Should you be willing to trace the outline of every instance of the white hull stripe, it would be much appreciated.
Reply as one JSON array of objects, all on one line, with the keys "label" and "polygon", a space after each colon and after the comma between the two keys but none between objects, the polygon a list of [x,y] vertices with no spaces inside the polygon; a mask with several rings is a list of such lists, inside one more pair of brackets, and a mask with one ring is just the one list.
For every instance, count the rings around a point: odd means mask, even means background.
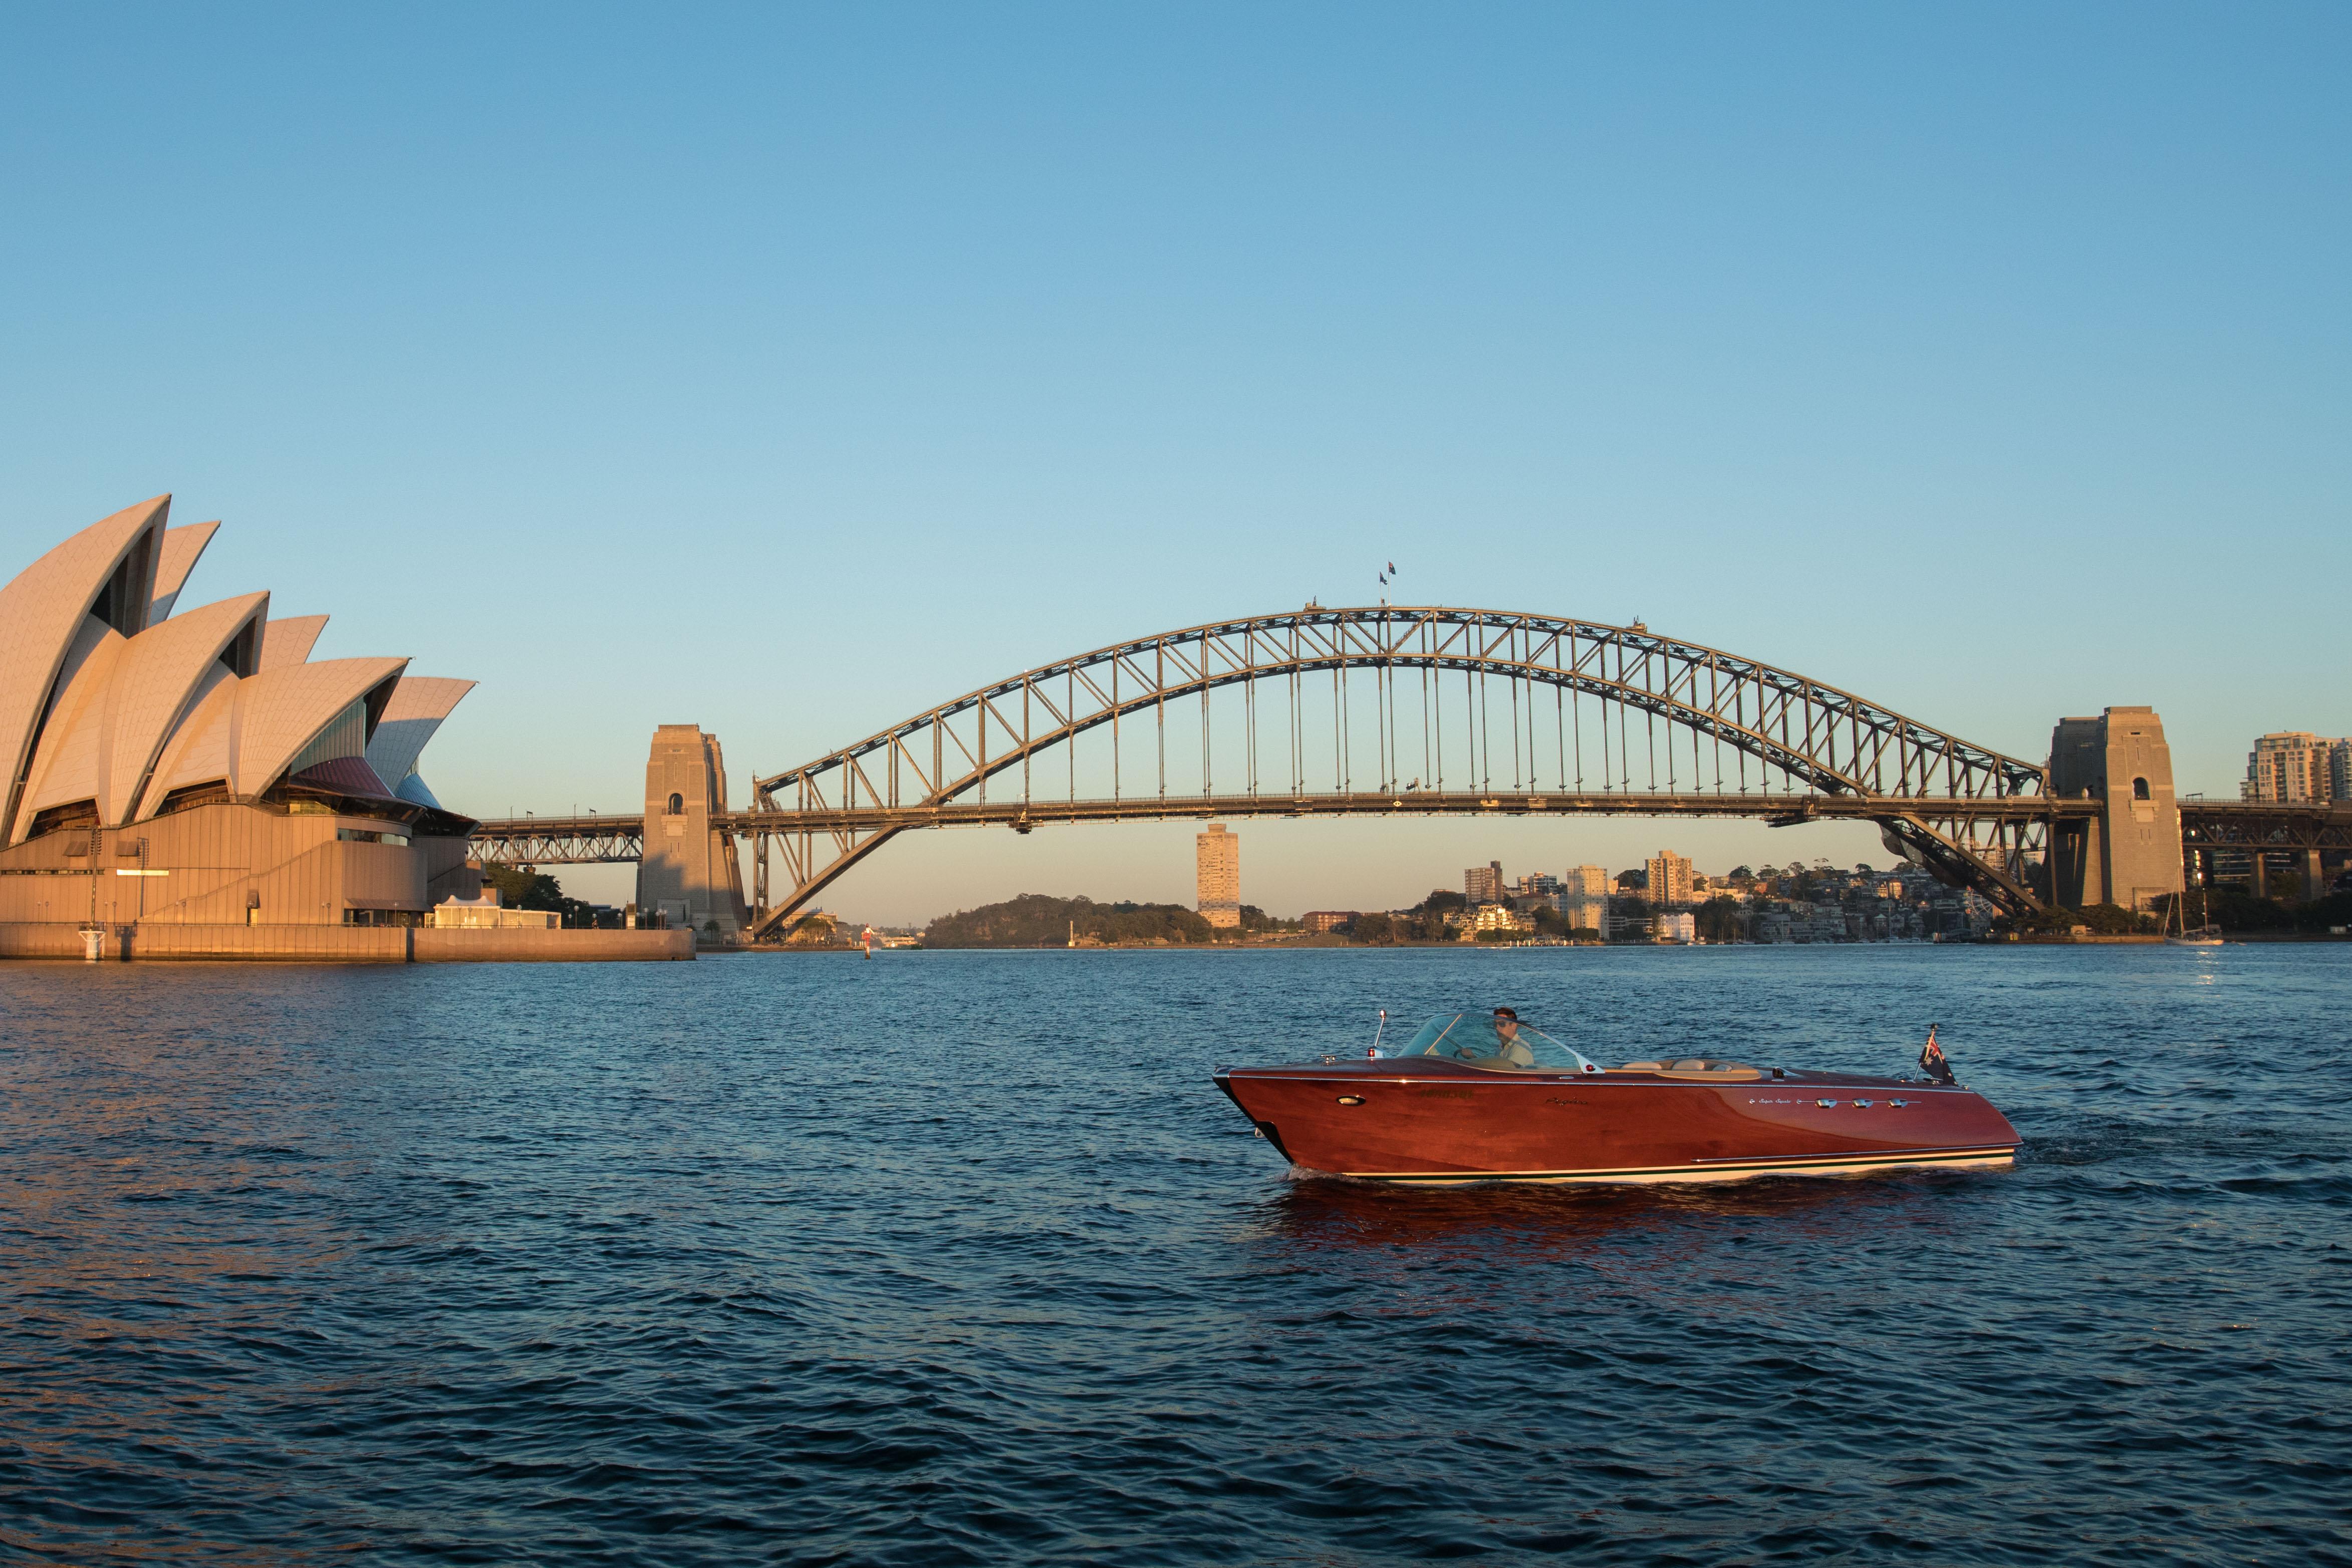
[{"label": "white hull stripe", "polygon": [[[1979,1091],[1962,1086],[1944,1087],[1892,1080],[1872,1080],[1853,1082],[1805,1081],[1793,1078],[1707,1081],[1694,1078],[1659,1080],[1567,1074],[1539,1077],[1491,1073],[1485,1078],[1297,1075],[1255,1072],[1237,1080],[1244,1086],[1264,1082],[1304,1082],[1347,1090],[1366,1087],[1501,1087],[1557,1089],[1564,1085],[1598,1089],[1699,1089],[1754,1091],[1867,1093],[1916,1096],[1948,1095],[1979,1098]],[[1215,1082],[1225,1083],[1228,1079],[1213,1074]]]},{"label": "white hull stripe", "polygon": [[1969,1166],[2010,1163],[2014,1156],[2014,1145],[1919,1152],[1881,1152],[1844,1155],[1736,1161],[1712,1161],[1684,1166],[1517,1172],[1340,1172],[1350,1179],[1424,1184],[1456,1184],[1484,1181],[1513,1181],[1562,1183],[1662,1183],[1739,1179],[1769,1173],[1854,1173],[1922,1166]]}]

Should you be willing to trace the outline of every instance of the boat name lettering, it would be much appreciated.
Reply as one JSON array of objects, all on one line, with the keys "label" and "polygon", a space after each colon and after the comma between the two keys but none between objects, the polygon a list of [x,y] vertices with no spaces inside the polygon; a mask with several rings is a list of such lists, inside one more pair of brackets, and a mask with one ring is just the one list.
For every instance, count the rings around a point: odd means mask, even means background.
[{"label": "boat name lettering", "polygon": [[1590,1103],[1581,1100],[1559,1097],[1547,1097],[1545,1103],[1549,1105],[1565,1106],[1580,1106]]},{"label": "boat name lettering", "polygon": [[1473,1092],[1465,1088],[1433,1088],[1415,1090],[1417,1097],[1425,1098],[1443,1098],[1466,1100],[1475,1099]]}]

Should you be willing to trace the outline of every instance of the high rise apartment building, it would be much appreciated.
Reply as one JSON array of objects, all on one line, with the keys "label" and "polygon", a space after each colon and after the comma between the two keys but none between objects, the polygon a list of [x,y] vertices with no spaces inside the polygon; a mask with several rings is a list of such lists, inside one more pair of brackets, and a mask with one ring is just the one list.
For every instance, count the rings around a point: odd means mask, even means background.
[{"label": "high rise apartment building", "polygon": [[1197,910],[1214,928],[1235,929],[1240,923],[1238,836],[1228,831],[1223,823],[1213,823],[1196,837],[1197,876]]},{"label": "high rise apartment building", "polygon": [[1692,862],[1687,858],[1663,849],[1646,862],[1648,900],[1654,907],[1690,903],[1693,900]]},{"label": "high rise apartment building", "polygon": [[1587,865],[1567,868],[1562,879],[1562,889],[1570,899],[1595,900],[1607,898],[1611,890],[1605,869],[1600,866]]},{"label": "high rise apartment building", "polygon": [[1466,868],[1465,875],[1465,895],[1471,907],[1502,902],[1506,892],[1503,872],[1498,861],[1492,861],[1486,867]]},{"label": "high rise apartment building", "polygon": [[1567,868],[1562,876],[1559,909],[1570,929],[1587,929],[1597,932],[1607,931],[1607,899],[1612,891],[1605,868],[1595,864]]},{"label": "high rise apartment building", "polygon": [[2306,732],[2276,732],[2260,737],[2249,757],[2246,778],[2242,784],[2242,798],[2249,801],[2284,804],[2352,801],[2352,740],[2332,740]]}]

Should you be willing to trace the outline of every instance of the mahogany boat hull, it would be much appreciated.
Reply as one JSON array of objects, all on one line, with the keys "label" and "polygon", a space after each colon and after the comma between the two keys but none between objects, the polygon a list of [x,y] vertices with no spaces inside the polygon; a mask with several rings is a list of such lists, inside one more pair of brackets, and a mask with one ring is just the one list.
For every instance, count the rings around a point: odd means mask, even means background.
[{"label": "mahogany boat hull", "polygon": [[1306,1170],[1359,1179],[1413,1183],[1510,1180],[1562,1183],[1720,1181],[1778,1173],[1845,1173],[1915,1166],[1997,1166],[2011,1163],[2020,1139],[2003,1114],[1968,1089],[1877,1078],[1797,1071],[1725,1081],[1717,1074],[1660,1072],[1492,1072],[1434,1058],[1219,1069],[1214,1079],[1284,1156]]}]

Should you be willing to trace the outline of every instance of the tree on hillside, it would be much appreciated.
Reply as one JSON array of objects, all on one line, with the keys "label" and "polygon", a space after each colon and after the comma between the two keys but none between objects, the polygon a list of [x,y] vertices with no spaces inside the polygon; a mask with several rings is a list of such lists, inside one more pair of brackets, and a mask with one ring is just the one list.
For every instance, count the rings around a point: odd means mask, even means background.
[{"label": "tree on hillside", "polygon": [[1717,896],[1702,904],[1696,911],[1696,932],[1702,940],[1711,942],[1737,942],[1740,935],[1740,904],[1729,896]]},{"label": "tree on hillside", "polygon": [[2155,917],[2132,911],[2112,903],[2099,903],[2083,907],[2048,906],[2022,915],[2001,915],[1995,918],[1992,928],[1995,931],[2028,934],[2064,935],[2080,925],[2095,935],[2154,934],[2158,929]]},{"label": "tree on hillside", "polygon": [[830,945],[840,937],[838,923],[830,914],[816,912],[803,917],[791,924],[786,939],[789,943],[803,945]]},{"label": "tree on hillside", "polygon": [[1013,900],[945,916],[932,921],[923,936],[926,947],[982,948],[1062,946],[1075,935],[1099,942],[1176,945],[1206,943],[1215,939],[1215,930],[1196,911],[1175,905],[1130,903],[1099,904],[1083,896],[1066,899],[1027,893]]},{"label": "tree on hillside", "polygon": [[1653,912],[1649,900],[1637,894],[1613,896],[1608,901],[1608,908],[1616,923],[1616,940],[1627,942],[1646,942],[1650,937],[1649,922]]}]

